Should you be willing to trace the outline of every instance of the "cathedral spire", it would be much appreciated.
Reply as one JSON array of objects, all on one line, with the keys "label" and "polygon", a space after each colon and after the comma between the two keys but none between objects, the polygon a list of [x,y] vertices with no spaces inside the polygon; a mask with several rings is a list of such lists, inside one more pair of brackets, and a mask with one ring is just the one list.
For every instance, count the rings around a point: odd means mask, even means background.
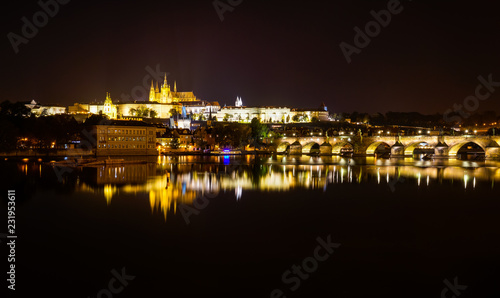
[{"label": "cathedral spire", "polygon": [[106,92],[106,98],[105,103],[112,103],[111,96],[110,98],[110,93],[108,92]]},{"label": "cathedral spire", "polygon": [[176,82],[174,79],[174,92],[177,92],[176,86]]},{"label": "cathedral spire", "polygon": [[151,87],[149,97],[149,101],[155,101],[155,91],[153,83],[153,80],[151,80]]},{"label": "cathedral spire", "polygon": [[158,84],[158,80],[156,83],[156,87],[155,91],[158,92],[159,92]]},{"label": "cathedral spire", "polygon": [[165,73],[164,80],[164,86],[166,89],[167,85],[167,73]]}]

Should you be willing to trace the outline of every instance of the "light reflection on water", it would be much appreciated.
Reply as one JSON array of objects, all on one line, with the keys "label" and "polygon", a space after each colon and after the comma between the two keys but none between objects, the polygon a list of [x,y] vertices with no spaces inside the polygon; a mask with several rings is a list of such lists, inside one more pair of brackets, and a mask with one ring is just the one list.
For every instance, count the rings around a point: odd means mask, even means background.
[{"label": "light reflection on water", "polygon": [[435,184],[448,184],[452,187],[458,187],[464,190],[475,189],[478,182],[486,182],[480,186],[494,188],[496,183],[500,181],[500,170],[498,162],[484,161],[480,162],[453,160],[424,161],[405,158],[396,160],[368,158],[349,159],[336,156],[332,157],[311,157],[307,156],[287,157],[264,157],[256,161],[253,156],[226,157],[197,157],[193,156],[167,157],[162,156],[155,163],[118,166],[110,166],[84,169],[81,174],[82,180],[77,186],[77,191],[88,192],[103,195],[108,205],[117,194],[148,195],[152,212],[160,212],[166,217],[171,210],[175,214],[180,204],[193,204],[193,200],[202,196],[206,193],[215,193],[232,191],[236,200],[244,199],[244,192],[249,190],[286,192],[296,189],[319,189],[324,191],[338,184],[375,184],[387,186],[386,191],[397,191],[397,182],[420,187],[428,187]]},{"label": "light reflection on water", "polygon": [[[410,158],[398,159],[379,159],[371,157],[361,158],[345,158],[337,156],[320,157],[300,156],[255,157],[249,156],[184,156],[172,157],[160,156],[145,164],[131,164],[120,166],[107,166],[78,169],[74,190],[78,192],[92,193],[105,200],[108,205],[112,203],[113,198],[121,194],[134,195],[148,197],[152,212],[161,212],[165,218],[170,211],[176,212],[180,204],[193,204],[193,200],[208,193],[233,192],[235,200],[245,199],[245,190],[287,192],[296,189],[315,189],[325,191],[340,184],[377,185],[383,186],[379,191],[396,192],[401,184],[424,188],[436,185],[447,187],[460,188],[464,191],[473,191],[477,188],[495,188],[495,184],[500,181],[500,161],[465,161],[450,159],[424,161]],[[51,167],[42,168],[41,164],[17,163],[18,171],[24,175],[42,176],[45,171],[54,171]]]}]

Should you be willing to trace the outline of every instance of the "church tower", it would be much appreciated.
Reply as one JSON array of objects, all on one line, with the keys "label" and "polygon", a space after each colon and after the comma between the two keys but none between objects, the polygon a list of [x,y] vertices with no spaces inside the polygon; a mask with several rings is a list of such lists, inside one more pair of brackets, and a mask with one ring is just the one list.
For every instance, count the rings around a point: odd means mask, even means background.
[{"label": "church tower", "polygon": [[155,101],[155,92],[153,84],[153,80],[151,80],[151,86],[149,96],[149,101]]},{"label": "church tower", "polygon": [[165,72],[164,82],[161,88],[160,103],[168,103],[168,98],[170,91],[170,89],[167,83],[167,76]]},{"label": "church tower", "polygon": [[111,119],[116,119],[117,117],[117,107],[113,104],[109,93],[107,91],[106,95],[106,99],[104,103],[103,110],[103,114],[108,116]]},{"label": "church tower", "polygon": [[237,97],[236,101],[235,102],[235,106],[237,107],[241,107],[243,106],[241,97]]}]

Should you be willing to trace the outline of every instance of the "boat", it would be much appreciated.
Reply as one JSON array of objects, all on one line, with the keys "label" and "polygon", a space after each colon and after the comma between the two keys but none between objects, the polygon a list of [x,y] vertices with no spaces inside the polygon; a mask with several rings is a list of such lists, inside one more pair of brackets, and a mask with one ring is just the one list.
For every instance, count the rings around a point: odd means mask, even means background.
[{"label": "boat", "polygon": [[241,155],[242,153],[242,151],[237,149],[224,149],[222,150],[215,150],[210,152],[210,154],[217,155]]},{"label": "boat", "polygon": [[425,161],[429,160],[432,160],[433,158],[433,154],[427,154],[423,156],[422,159],[423,160],[427,160]]}]

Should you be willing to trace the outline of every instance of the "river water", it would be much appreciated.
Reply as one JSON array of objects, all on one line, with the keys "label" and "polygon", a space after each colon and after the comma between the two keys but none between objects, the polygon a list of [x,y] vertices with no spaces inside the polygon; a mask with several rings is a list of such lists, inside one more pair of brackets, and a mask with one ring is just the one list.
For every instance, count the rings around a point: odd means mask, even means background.
[{"label": "river water", "polygon": [[[17,274],[17,294],[50,293],[54,297],[354,297],[451,297],[455,295],[449,285],[455,283],[461,297],[498,297],[500,273],[500,163],[492,161],[431,160],[324,157],[185,156],[171,157],[162,156],[149,159],[147,164],[66,169],[55,168],[46,160],[2,161],[2,189],[16,189]],[[121,284],[113,280],[118,271],[129,277]],[[7,195],[2,200],[2,213],[6,219]],[[320,246],[330,240],[331,246]]]}]

